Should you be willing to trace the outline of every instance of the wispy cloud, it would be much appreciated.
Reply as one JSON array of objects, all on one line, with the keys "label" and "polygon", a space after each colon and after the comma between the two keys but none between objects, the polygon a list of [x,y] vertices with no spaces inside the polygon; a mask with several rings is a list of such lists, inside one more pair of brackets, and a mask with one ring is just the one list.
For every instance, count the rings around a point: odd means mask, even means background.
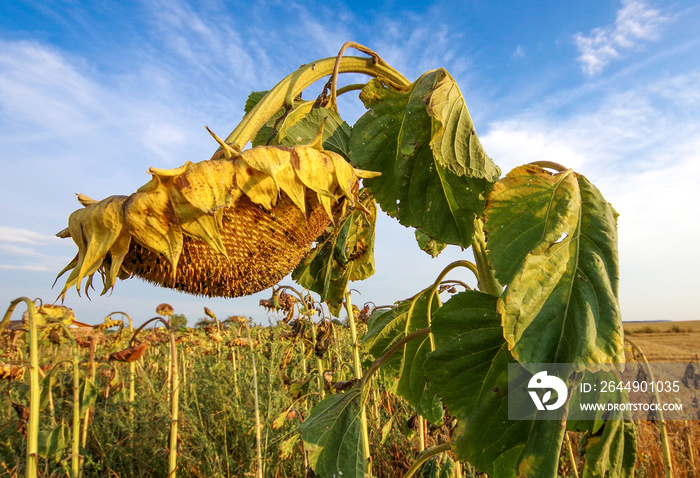
[{"label": "wispy cloud", "polygon": [[618,11],[614,25],[592,29],[588,36],[578,32],[573,38],[580,53],[578,60],[581,64],[582,71],[589,75],[594,75],[599,73],[612,61],[621,56],[621,51],[631,49],[640,43],[657,39],[660,25],[669,19],[658,10],[651,8],[643,2],[634,0],[624,0],[622,8]]},{"label": "wispy cloud", "polygon": [[39,233],[28,229],[0,226],[0,269],[11,270],[40,271],[57,272],[69,258],[53,253],[54,246],[62,244],[68,246],[68,242],[63,242],[56,237]]},{"label": "wispy cloud", "polygon": [[53,238],[30,230],[19,228],[0,226],[0,244],[15,243],[19,243],[36,245],[55,239]]}]

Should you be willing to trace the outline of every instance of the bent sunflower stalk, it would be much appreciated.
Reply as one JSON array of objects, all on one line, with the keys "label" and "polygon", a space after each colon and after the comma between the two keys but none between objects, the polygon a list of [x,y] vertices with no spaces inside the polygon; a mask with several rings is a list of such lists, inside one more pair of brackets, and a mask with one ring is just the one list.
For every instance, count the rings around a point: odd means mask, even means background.
[{"label": "bent sunflower stalk", "polygon": [[71,214],[67,228],[58,233],[58,237],[71,237],[78,247],[78,254],[58,275],[70,272],[60,295],[62,299],[73,285],[80,292],[84,280],[86,295],[97,272],[102,279],[104,294],[113,288],[117,278],[136,276],[162,286],[204,296],[237,297],[269,288],[291,271],[310,250],[313,243],[349,207],[362,207],[357,200],[360,178],[376,177],[380,174],[353,168],[341,155],[322,149],[322,131],[309,145],[283,146],[261,146],[240,152],[242,148],[269,119],[315,81],[332,73],[333,80],[341,73],[363,73],[393,84],[408,85],[407,80],[370,51],[372,58],[343,57],[323,59],[304,66],[281,81],[248,113],[224,142],[212,133],[220,146],[211,159],[169,170],[150,168],[151,180],[129,196],[113,196],[97,201],[81,194],[77,197],[84,207]]}]

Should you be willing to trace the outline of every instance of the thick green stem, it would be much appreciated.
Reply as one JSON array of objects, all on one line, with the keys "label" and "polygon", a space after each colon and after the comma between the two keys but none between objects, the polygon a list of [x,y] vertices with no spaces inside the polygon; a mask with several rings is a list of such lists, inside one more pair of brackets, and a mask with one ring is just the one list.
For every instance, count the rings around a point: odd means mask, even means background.
[{"label": "thick green stem", "polygon": [[[89,355],[89,375],[87,379],[93,384],[95,383],[95,371],[96,373],[94,358],[96,342],[93,336],[90,336]],[[83,418],[81,437],[81,445],[84,450],[87,444],[87,438],[88,426],[90,422],[91,407],[86,407]],[[80,457],[80,474],[82,474],[82,466],[84,457]],[[87,384],[86,382],[85,390],[87,391]]]},{"label": "thick green stem", "polygon": [[425,424],[425,419],[419,414],[417,418],[419,433],[419,453],[422,453],[426,448]]},{"label": "thick green stem", "polygon": [[[129,386],[128,403],[134,403],[135,399],[135,362],[129,362]],[[124,312],[119,311],[115,311],[107,315],[105,319],[107,319],[116,314],[120,314],[127,318],[129,326],[129,332],[133,334],[133,324],[132,320],[130,316]]]},{"label": "thick green stem", "polygon": [[38,345],[38,338],[34,302],[25,297],[21,297],[12,301],[0,325],[0,333],[8,323],[16,306],[21,302],[25,302],[28,310],[29,346],[30,361],[29,372],[30,397],[29,402],[29,416],[27,428],[26,470],[24,475],[28,478],[36,478],[38,470],[38,442],[40,403],[40,398],[41,392],[39,378]]},{"label": "thick green stem", "polygon": [[474,219],[474,239],[472,243],[472,247],[475,260],[478,271],[478,284],[479,290],[498,297],[502,294],[503,288],[495,276],[494,270],[490,266],[486,251],[486,243],[482,220],[479,218]]},{"label": "thick green stem", "polygon": [[177,350],[174,331],[168,324],[166,326],[169,332],[171,355],[170,359],[172,387],[171,392],[171,422],[169,442],[169,451],[168,478],[175,478],[177,467],[177,440],[179,413],[179,397],[180,387]]},{"label": "thick green stem", "polygon": [[[673,472],[670,448],[664,419],[660,404],[661,401],[655,386],[652,389],[653,398],[657,408],[656,413],[658,419],[657,422],[658,425],[664,461],[664,469],[666,478],[673,478]],[[629,338],[625,337],[625,341],[627,341],[639,356],[642,361],[642,365],[648,378],[654,383],[654,377],[651,369],[645,355],[641,349],[632,341]]]},{"label": "thick green stem", "polygon": [[262,440],[261,437],[261,429],[259,407],[258,385],[254,346],[248,325],[244,323],[247,334],[251,354],[253,381],[254,402],[255,412],[256,446],[257,465],[256,478],[263,478],[263,465],[261,445]]},{"label": "thick green stem", "polygon": [[57,323],[64,330],[65,334],[69,339],[71,343],[72,366],[73,382],[73,410],[72,423],[71,446],[71,465],[70,478],[78,478],[80,471],[80,446],[79,442],[80,432],[80,393],[79,349],[74,337],[68,328],[61,323]]},{"label": "thick green stem", "polygon": [[[345,302],[346,312],[348,316],[348,322],[351,333],[354,373],[355,379],[362,380],[364,385],[363,373],[360,358],[360,347],[357,334],[354,315],[351,300],[351,293],[346,289],[345,298]],[[366,417],[366,408],[363,399],[360,412],[363,455],[365,467],[365,472],[371,476],[371,457],[369,445],[368,429]]]},{"label": "thick green stem", "polygon": [[[293,100],[305,89],[316,81],[333,73],[336,57],[319,60],[305,65],[282,80],[259,101],[256,105],[242,120],[225,140],[225,142],[231,144],[234,149],[241,150],[248,142],[252,140],[259,129],[281,108],[286,105],[291,105]],[[343,57],[339,63],[339,73],[359,73],[374,77],[379,77],[397,85],[406,86],[410,84],[400,73],[382,62],[375,62],[373,58]]]}]

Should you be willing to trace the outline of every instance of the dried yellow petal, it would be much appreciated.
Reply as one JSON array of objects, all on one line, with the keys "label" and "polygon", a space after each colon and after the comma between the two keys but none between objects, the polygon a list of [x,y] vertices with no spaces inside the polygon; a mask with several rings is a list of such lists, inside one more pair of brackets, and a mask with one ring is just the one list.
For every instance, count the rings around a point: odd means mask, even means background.
[{"label": "dried yellow petal", "polygon": [[142,187],[124,203],[124,221],[126,227],[134,239],[142,245],[162,255],[176,268],[182,249],[182,232],[173,207],[168,196],[167,188],[161,181],[158,176],[154,175],[152,180]]}]

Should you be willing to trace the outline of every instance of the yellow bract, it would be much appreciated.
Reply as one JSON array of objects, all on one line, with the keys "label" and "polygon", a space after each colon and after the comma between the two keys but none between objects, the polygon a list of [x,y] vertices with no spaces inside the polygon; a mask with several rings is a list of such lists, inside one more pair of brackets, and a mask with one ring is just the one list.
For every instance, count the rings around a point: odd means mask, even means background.
[{"label": "yellow bract", "polygon": [[261,146],[239,153],[226,149],[214,159],[167,170],[150,168],[152,179],[131,196],[113,196],[98,202],[79,194],[83,208],[70,215],[68,229],[59,232],[58,237],[72,237],[78,247],[78,255],[59,275],[71,271],[61,293],[62,297],[72,285],[80,291],[83,279],[87,278],[86,291],[92,284],[92,275],[99,271],[104,285],[103,294],[113,287],[116,279],[136,275],[164,286],[207,296],[236,296],[252,293],[272,285],[293,269],[341,208],[335,208],[342,197],[349,206],[356,206],[359,177],[377,177],[378,173],[356,170],[341,155],[309,146]]},{"label": "yellow bract", "polygon": [[[35,325],[40,328],[48,326],[52,324],[61,323],[67,326],[72,324],[75,320],[74,311],[66,306],[46,304],[38,307],[35,311]],[[28,312],[25,312],[22,317],[23,323],[27,326],[28,316]]]}]

